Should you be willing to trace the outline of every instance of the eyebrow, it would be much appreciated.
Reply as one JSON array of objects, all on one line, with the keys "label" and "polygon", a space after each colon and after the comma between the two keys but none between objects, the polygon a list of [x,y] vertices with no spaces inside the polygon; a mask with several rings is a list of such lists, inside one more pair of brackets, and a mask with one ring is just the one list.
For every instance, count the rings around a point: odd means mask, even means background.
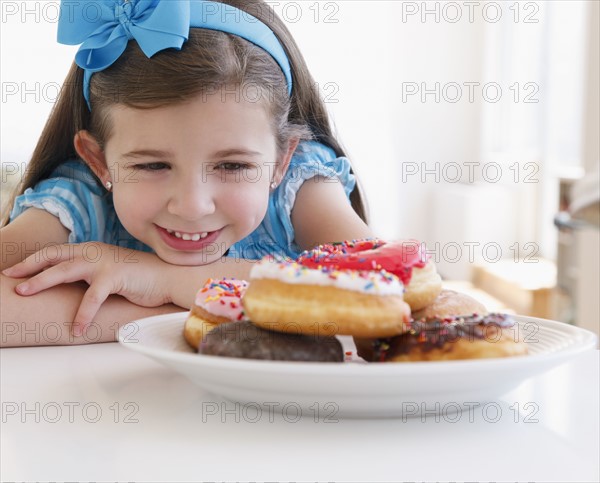
[{"label": "eyebrow", "polygon": [[123,157],[131,158],[150,157],[155,157],[164,158],[171,157],[172,153],[168,151],[156,150],[134,150],[136,151],[131,151],[127,153],[123,154]]},{"label": "eyebrow", "polygon": [[[173,153],[169,151],[157,150],[135,150],[124,154],[123,157],[132,158],[148,157],[167,158],[172,157]],[[239,155],[246,156],[260,156],[263,154],[259,152],[241,148],[230,148],[228,149],[221,150],[212,154],[211,158],[222,158]]]},{"label": "eyebrow", "polygon": [[210,157],[217,158],[222,158],[226,157],[239,155],[246,156],[261,156],[262,153],[254,151],[241,148],[230,148],[232,149],[227,149],[216,152]]}]

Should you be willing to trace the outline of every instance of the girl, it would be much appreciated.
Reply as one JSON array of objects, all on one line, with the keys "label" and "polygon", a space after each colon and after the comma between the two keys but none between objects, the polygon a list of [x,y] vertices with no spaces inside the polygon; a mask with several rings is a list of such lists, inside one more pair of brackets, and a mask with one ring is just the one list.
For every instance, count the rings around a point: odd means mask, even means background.
[{"label": "girl", "polygon": [[[59,42],[81,45],[59,98],[39,140],[2,234],[2,346],[59,344],[114,341],[118,326],[141,317],[189,309],[202,279],[228,277],[247,278],[252,262],[266,255],[296,256],[300,251],[320,243],[373,236],[365,222],[363,204],[349,163],[331,130],[327,113],[299,50],[283,23],[262,0],[230,0],[226,3],[194,0],[97,0],[85,2],[66,2],[59,21]],[[46,337],[48,326],[73,328]],[[102,15],[91,15],[91,3]],[[94,338],[87,332],[93,322]]]}]

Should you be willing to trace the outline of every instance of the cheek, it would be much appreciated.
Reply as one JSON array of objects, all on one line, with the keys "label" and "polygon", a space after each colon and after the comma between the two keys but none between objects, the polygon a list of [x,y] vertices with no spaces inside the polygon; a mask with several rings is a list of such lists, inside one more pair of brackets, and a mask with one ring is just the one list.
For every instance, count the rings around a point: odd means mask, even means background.
[{"label": "cheek", "polygon": [[138,224],[153,214],[160,202],[160,198],[157,193],[153,193],[148,186],[142,186],[142,183],[131,183],[127,184],[123,183],[119,186],[115,186],[113,196],[113,203],[119,219],[125,228],[129,231]]},{"label": "cheek", "polygon": [[241,223],[252,224],[257,226],[263,219],[267,209],[269,196],[268,186],[263,183],[244,183],[243,185],[239,185],[232,189],[231,188],[221,201],[221,209],[226,212],[233,218],[237,220]]}]

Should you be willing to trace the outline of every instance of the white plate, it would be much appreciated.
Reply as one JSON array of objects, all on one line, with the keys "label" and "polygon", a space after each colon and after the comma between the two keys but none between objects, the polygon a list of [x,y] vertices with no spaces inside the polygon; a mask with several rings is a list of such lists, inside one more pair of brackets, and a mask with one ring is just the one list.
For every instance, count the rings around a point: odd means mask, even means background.
[{"label": "white plate", "polygon": [[[220,357],[196,354],[185,343],[182,333],[187,313],[177,313],[142,319],[123,326],[119,332],[119,342],[128,348],[153,358],[187,377],[194,383],[210,392],[239,403],[298,414],[323,417],[387,417],[414,416],[422,412],[441,411],[448,412],[465,408],[464,404],[491,402],[532,376],[542,373],[584,351],[596,347],[596,336],[589,331],[559,322],[515,315],[518,325],[518,334],[529,346],[530,355],[519,357],[461,361],[367,364],[355,355],[345,363],[278,362]],[[351,337],[340,337],[346,351],[356,352]]]}]

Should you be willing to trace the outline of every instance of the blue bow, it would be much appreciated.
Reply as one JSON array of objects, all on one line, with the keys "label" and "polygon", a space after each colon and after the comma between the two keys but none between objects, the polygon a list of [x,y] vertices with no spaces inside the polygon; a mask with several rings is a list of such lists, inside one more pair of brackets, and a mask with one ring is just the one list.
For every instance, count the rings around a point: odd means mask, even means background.
[{"label": "blue bow", "polygon": [[70,45],[82,44],[74,58],[78,66],[92,73],[103,70],[114,63],[124,51],[130,39],[135,39],[146,56],[150,57],[162,50],[169,48],[180,49],[189,36],[190,16],[189,1],[131,0],[80,0],[76,2],[66,2],[61,5],[61,12],[58,25],[58,42]]},{"label": "blue bow", "polygon": [[233,12],[243,13],[228,5],[218,2],[199,0],[79,0],[62,2],[58,27],[58,43],[70,45],[81,44],[74,61],[85,71],[83,91],[89,107],[89,84],[92,74],[105,69],[114,63],[124,52],[130,39],[135,39],[146,56],[150,58],[158,52],[170,48],[180,49],[188,38],[190,26],[224,31],[240,36],[266,50],[279,64],[288,82],[288,93],[292,88],[292,77],[290,63],[280,42],[267,25],[250,15],[236,15],[236,21],[227,21],[228,15]]}]

